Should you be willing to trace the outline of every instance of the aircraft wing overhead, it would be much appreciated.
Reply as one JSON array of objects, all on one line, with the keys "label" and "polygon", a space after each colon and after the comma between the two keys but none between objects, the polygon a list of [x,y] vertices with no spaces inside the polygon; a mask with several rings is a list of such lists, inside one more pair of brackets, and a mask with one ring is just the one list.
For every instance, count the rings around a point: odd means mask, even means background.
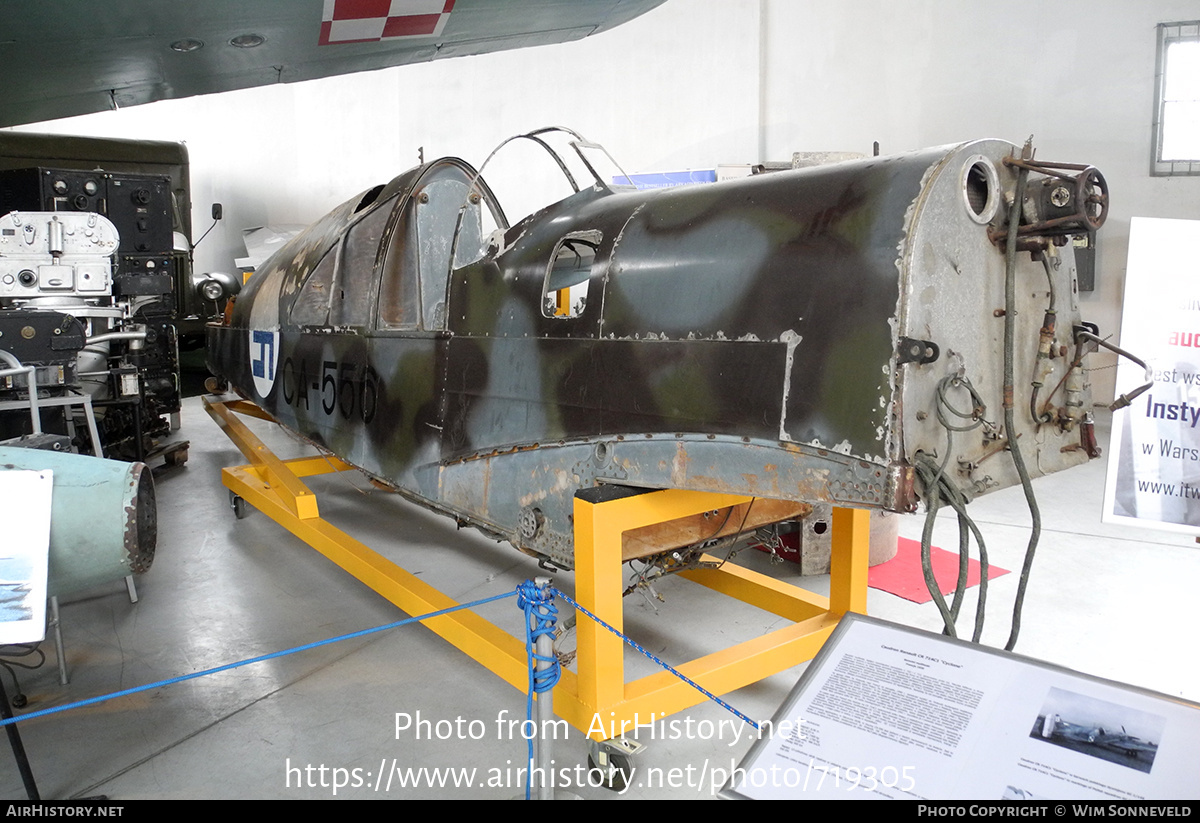
[{"label": "aircraft wing overhead", "polygon": [[85,14],[74,0],[40,0],[7,12],[0,27],[0,66],[4,66],[6,82],[0,86],[0,126],[17,125],[176,98],[316,78],[439,59],[576,40],[615,27],[661,4],[664,0],[308,0],[195,0],[185,3],[150,0],[114,0],[88,4]]}]

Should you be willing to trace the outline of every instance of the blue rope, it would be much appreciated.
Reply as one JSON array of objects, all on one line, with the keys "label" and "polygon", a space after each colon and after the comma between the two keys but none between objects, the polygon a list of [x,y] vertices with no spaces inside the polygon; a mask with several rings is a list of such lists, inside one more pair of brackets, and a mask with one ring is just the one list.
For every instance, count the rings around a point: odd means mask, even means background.
[{"label": "blue rope", "polygon": [[[529,688],[527,698],[527,723],[533,724],[533,694],[548,692],[558,683],[561,673],[561,667],[556,655],[544,656],[536,653],[536,642],[541,636],[554,636],[557,610],[553,602],[552,588],[548,585],[539,586],[532,581],[526,580],[517,586],[518,605],[525,611],[526,647],[529,664]],[[527,745],[529,769],[526,780],[525,799],[530,799],[534,760],[533,745],[533,735],[529,735]],[[551,664],[543,669],[537,670],[536,665],[539,661]]]},{"label": "blue rope", "polygon": [[668,664],[661,660],[636,642],[586,609],[560,590],[551,588],[552,593],[605,628],[619,637],[625,642],[635,649],[745,722],[758,731],[760,725]]},{"label": "blue rope", "polygon": [[32,712],[0,721],[0,727],[35,718],[108,701],[116,698],[139,693],[268,660],[285,656],[341,641],[365,636],[477,606],[515,596],[517,591],[503,594],[459,605],[419,616],[409,618],[384,625],[322,640],[197,672],[63,705]]}]

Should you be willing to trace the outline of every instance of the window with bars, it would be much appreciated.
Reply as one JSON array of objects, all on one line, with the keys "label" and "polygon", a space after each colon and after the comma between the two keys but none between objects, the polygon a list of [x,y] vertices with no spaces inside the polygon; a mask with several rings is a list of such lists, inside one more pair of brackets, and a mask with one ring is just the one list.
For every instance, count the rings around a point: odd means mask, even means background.
[{"label": "window with bars", "polygon": [[1184,22],[1158,24],[1158,50],[1156,80],[1156,107],[1154,123],[1154,158],[1152,173],[1159,176],[1180,175],[1200,175],[1200,20]]}]

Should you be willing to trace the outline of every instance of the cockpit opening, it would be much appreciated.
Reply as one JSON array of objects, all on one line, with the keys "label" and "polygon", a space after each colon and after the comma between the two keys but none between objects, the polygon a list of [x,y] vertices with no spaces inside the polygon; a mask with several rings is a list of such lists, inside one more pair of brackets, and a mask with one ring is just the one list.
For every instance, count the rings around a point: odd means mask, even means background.
[{"label": "cockpit opening", "polygon": [[480,169],[514,226],[544,208],[586,188],[595,187],[613,189],[632,184],[629,178],[601,145],[588,140],[577,132],[563,127],[548,127],[509,137],[493,150]]}]

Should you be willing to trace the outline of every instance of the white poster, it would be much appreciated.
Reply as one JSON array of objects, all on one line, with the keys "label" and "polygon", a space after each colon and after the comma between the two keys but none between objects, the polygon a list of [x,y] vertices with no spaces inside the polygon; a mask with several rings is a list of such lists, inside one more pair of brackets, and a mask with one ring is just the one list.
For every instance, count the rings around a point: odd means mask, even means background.
[{"label": "white poster", "polygon": [[1200,706],[1130,686],[1096,678],[1031,659],[854,614],[847,615],[770,722],[761,724],[756,742],[722,791],[725,798],[778,799],[1034,800],[1075,799],[1111,802],[1200,798],[1195,766],[1200,760]]},{"label": "white poster", "polygon": [[[1114,413],[1102,520],[1191,533],[1200,533],[1200,220],[1132,218],[1122,320],[1121,347],[1146,361],[1150,368],[1151,388],[1134,399],[1131,406]],[[1122,357],[1117,374],[1117,395],[1128,393],[1148,381],[1146,372]]]},{"label": "white poster", "polygon": [[0,519],[4,524],[4,536],[0,540],[0,644],[36,642],[44,639],[53,472],[49,470],[37,471],[8,470],[0,472]]}]

